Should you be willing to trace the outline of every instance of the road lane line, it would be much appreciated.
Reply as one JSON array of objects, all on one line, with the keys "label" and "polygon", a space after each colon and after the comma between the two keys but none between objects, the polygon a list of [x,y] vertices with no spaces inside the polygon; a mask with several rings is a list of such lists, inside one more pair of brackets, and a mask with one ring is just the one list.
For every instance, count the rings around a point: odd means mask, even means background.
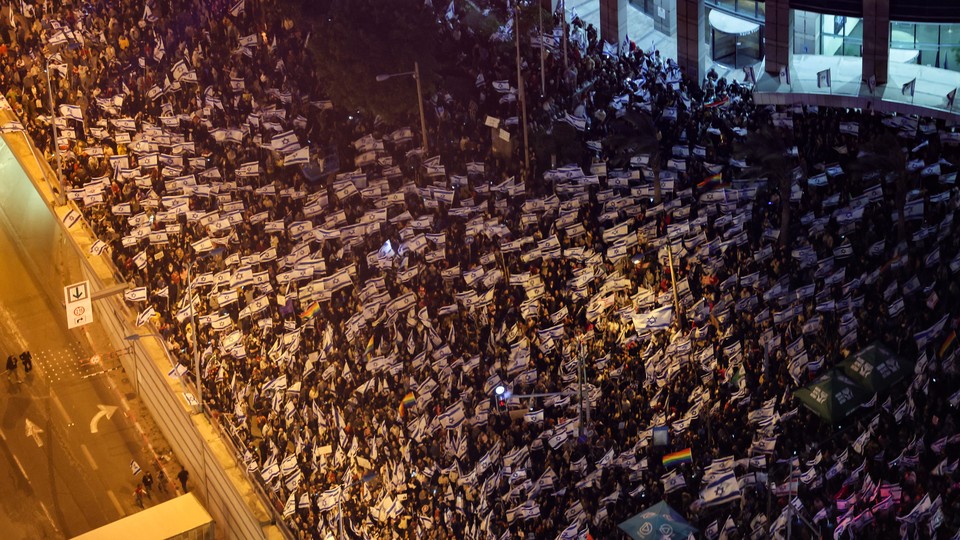
[{"label": "road lane line", "polygon": [[107,490],[108,497],[111,501],[115,507],[121,517],[125,516],[124,510],[120,503],[115,494],[112,490]]},{"label": "road lane line", "polygon": [[57,394],[51,392],[53,399],[55,405],[65,419],[68,427],[70,427],[74,425],[65,408]]},{"label": "road lane line", "polygon": [[98,467],[94,460],[94,459],[88,448],[85,444],[81,444],[80,446],[83,453],[91,467],[94,471],[98,470]]},{"label": "road lane line", "polygon": [[47,519],[53,527],[55,531],[60,532],[58,527],[56,523],[52,517],[43,501],[38,501]]},{"label": "road lane line", "polygon": [[11,454],[13,457],[21,473],[25,480],[29,483],[29,479],[27,474],[19,459],[16,455],[11,452]]}]

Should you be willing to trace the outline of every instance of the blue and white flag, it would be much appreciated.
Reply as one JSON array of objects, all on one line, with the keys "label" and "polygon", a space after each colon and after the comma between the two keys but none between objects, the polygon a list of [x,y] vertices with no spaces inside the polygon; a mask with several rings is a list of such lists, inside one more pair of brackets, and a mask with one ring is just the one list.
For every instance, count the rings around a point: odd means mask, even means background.
[{"label": "blue and white flag", "polygon": [[789,69],[785,65],[780,68],[779,74],[780,84],[783,85],[791,85],[791,77]]},{"label": "blue and white flag", "polygon": [[64,117],[83,122],[83,116],[81,107],[76,105],[62,104],[59,107],[60,114]]},{"label": "blue and white flag", "polygon": [[281,476],[280,469],[275,456],[271,456],[264,464],[261,472],[261,476],[265,484],[269,484]]},{"label": "blue and white flag", "polygon": [[230,14],[234,17],[238,17],[242,13],[244,12],[245,8],[245,0],[239,0],[231,6],[229,10]]},{"label": "blue and white flag", "polygon": [[448,430],[452,430],[458,428],[465,420],[465,410],[463,402],[461,400],[436,417],[441,426]]},{"label": "blue and white flag", "polygon": [[575,116],[569,113],[565,113],[565,115],[562,120],[570,125],[579,131],[583,131],[586,129],[587,121],[586,119]]},{"label": "blue and white flag", "polygon": [[664,306],[664,307],[651,311],[645,314],[633,315],[632,318],[635,328],[638,333],[644,330],[662,330],[668,328],[672,322],[673,318],[673,306]]},{"label": "blue and white flag", "polygon": [[915,93],[916,79],[916,78],[902,85],[902,95],[908,95],[911,97],[913,97]]},{"label": "blue and white flag", "polygon": [[735,475],[732,472],[717,479],[711,483],[702,491],[701,496],[705,506],[711,506],[728,503],[736,500],[740,498],[740,487]]},{"label": "blue and white flag", "polygon": [[676,490],[686,487],[685,477],[679,471],[679,469],[675,469],[661,478],[664,488],[665,493],[670,493]]},{"label": "blue and white flag", "polygon": [[821,71],[817,73],[817,84],[818,88],[831,87],[831,71],[828,67],[828,69]]},{"label": "blue and white flag", "polygon": [[309,163],[310,155],[310,150],[309,145],[305,147],[302,147],[291,153],[284,158],[284,166],[303,165]]},{"label": "blue and white flag", "polygon": [[136,325],[139,327],[147,323],[152,316],[156,315],[156,311],[153,306],[149,306],[148,308],[139,314],[136,321]]},{"label": "blue and white flag", "polygon": [[940,320],[929,328],[915,334],[914,337],[917,343],[918,349],[922,349],[932,341],[937,338],[944,328],[948,320],[949,315],[944,315]]},{"label": "blue and white flag", "polygon": [[259,162],[254,161],[241,164],[241,166],[237,169],[236,173],[238,177],[246,177],[255,176],[260,173]]},{"label": "blue and white flag", "polygon": [[131,302],[138,302],[147,300],[147,291],[146,287],[138,287],[124,292],[124,300]]},{"label": "blue and white flag", "polygon": [[279,152],[283,154],[287,154],[298,150],[300,146],[299,142],[295,133],[291,130],[277,135],[272,138],[270,144],[271,149]]}]

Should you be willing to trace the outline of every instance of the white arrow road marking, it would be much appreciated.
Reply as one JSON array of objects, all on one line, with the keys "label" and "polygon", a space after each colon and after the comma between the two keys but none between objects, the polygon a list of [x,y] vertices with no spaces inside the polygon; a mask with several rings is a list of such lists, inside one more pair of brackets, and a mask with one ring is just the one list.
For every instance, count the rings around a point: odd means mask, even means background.
[{"label": "white arrow road marking", "polygon": [[32,437],[38,446],[39,447],[43,447],[43,442],[39,435],[44,432],[40,427],[32,422],[28,419],[25,419],[25,432],[27,437]]},{"label": "white arrow road marking", "polygon": [[98,404],[99,411],[92,419],[90,423],[90,433],[98,433],[98,423],[101,418],[105,416],[108,420],[111,418],[113,413],[117,410],[118,406],[110,406],[106,405]]}]

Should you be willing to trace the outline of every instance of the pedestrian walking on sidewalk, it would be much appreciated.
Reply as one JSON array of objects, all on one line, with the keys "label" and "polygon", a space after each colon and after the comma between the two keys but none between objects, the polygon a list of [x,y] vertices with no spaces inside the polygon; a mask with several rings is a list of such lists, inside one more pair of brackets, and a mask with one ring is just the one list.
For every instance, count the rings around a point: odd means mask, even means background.
[{"label": "pedestrian walking on sidewalk", "polygon": [[138,484],[134,492],[135,501],[136,505],[143,509],[144,509],[144,504],[143,497],[146,493],[144,489],[142,484]]},{"label": "pedestrian walking on sidewalk", "polygon": [[167,479],[164,470],[161,468],[159,468],[157,478],[157,482],[158,490],[163,493],[167,493]]},{"label": "pedestrian walking on sidewalk", "polygon": [[17,357],[12,354],[8,356],[6,367],[9,380],[14,380],[18,383],[22,382],[20,378],[19,374],[17,370]]},{"label": "pedestrian walking on sidewalk", "polygon": [[154,481],[152,474],[148,470],[145,474],[142,481],[145,490],[148,497],[152,497],[152,488]]},{"label": "pedestrian walking on sidewalk", "polygon": [[23,365],[24,371],[25,373],[29,373],[33,369],[32,362],[32,356],[29,351],[25,351],[20,354],[20,360]]},{"label": "pedestrian walking on sidewalk", "polygon": [[188,492],[187,482],[189,477],[188,471],[184,468],[176,475],[181,484],[183,492],[186,493]]}]

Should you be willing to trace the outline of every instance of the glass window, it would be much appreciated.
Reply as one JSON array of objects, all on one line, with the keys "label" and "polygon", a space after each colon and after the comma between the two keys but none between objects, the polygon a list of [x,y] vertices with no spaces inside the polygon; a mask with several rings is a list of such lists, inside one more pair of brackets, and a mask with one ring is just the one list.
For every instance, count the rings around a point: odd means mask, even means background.
[{"label": "glass window", "polygon": [[757,17],[756,8],[757,2],[754,0],[738,0],[737,11],[744,14],[753,17]]},{"label": "glass window", "polygon": [[960,25],[956,24],[942,24],[940,31],[940,41],[941,45],[960,45]]},{"label": "glass window", "polygon": [[916,39],[918,48],[939,44],[939,24],[917,24]]},{"label": "glass window", "polygon": [[905,49],[913,49],[915,45],[915,37],[916,25],[911,23],[897,22],[893,22],[891,26],[891,44],[892,48]]},{"label": "glass window", "polygon": [[945,48],[941,49],[941,68],[950,70],[960,72],[960,47],[954,47],[952,48]]}]

